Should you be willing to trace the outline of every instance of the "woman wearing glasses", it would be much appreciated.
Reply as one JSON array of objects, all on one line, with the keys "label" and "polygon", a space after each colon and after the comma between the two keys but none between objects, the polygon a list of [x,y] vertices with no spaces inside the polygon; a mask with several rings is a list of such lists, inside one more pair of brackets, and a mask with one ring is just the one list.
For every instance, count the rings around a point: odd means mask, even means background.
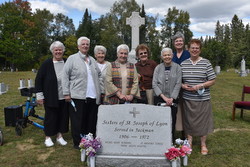
[{"label": "woman wearing glasses", "polygon": [[183,105],[184,109],[183,116],[183,124],[184,130],[187,135],[189,143],[192,147],[192,136],[199,136],[201,140],[201,155],[208,155],[208,150],[206,144],[207,133],[208,134],[213,132],[213,127],[212,108],[210,98],[210,88],[215,82],[216,77],[210,61],[200,56],[202,44],[200,40],[196,39],[192,39],[189,43],[189,50],[191,57],[181,63],[182,73]]},{"label": "woman wearing glasses", "polygon": [[153,94],[152,83],[154,70],[157,65],[158,64],[154,61],[149,59],[150,55],[150,51],[148,47],[146,45],[142,44],[141,44],[137,46],[136,51],[136,55],[139,60],[139,62],[135,64],[137,69],[138,75],[140,79],[138,80],[140,81],[139,84],[140,92],[142,99],[146,99],[141,103],[151,104],[152,106],[154,103],[153,98]]}]

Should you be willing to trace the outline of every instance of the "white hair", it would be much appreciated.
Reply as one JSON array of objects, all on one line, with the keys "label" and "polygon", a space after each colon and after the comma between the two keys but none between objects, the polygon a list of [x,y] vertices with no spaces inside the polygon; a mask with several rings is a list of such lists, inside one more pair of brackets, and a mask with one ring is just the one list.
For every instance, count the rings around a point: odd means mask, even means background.
[{"label": "white hair", "polygon": [[50,49],[51,53],[53,53],[53,49],[57,47],[60,48],[62,48],[63,52],[65,51],[65,47],[63,43],[59,41],[55,41],[50,45]]},{"label": "white hair", "polygon": [[173,52],[171,48],[163,48],[161,52],[161,56],[162,56],[164,52],[171,52],[169,53],[173,54]]},{"label": "white hair", "polygon": [[78,46],[81,45],[81,41],[84,40],[88,41],[88,43],[90,43],[90,39],[84,36],[79,38],[78,37],[77,44]]},{"label": "white hair", "polygon": [[105,52],[104,53],[105,55],[107,50],[104,46],[100,45],[96,45],[94,49],[94,52],[95,56],[98,52],[99,51]]},{"label": "white hair", "polygon": [[117,54],[121,49],[126,50],[129,52],[129,48],[128,45],[124,44],[122,44],[118,46],[117,49]]}]

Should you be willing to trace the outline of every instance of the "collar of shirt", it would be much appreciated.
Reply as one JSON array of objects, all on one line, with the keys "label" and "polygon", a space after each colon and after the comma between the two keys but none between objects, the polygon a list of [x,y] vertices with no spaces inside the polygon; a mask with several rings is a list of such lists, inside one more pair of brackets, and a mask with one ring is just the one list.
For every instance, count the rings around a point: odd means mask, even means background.
[{"label": "collar of shirt", "polygon": [[60,61],[53,61],[54,64],[59,63],[64,63],[64,61],[62,60]]}]

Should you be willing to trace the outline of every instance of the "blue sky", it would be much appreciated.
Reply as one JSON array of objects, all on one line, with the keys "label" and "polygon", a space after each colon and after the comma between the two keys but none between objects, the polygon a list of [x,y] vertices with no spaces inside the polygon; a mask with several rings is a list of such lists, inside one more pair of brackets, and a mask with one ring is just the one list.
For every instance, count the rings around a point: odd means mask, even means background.
[{"label": "blue sky", "polygon": [[[143,4],[148,15],[153,15],[153,16],[158,14],[160,19],[164,17],[168,9],[174,6],[178,9],[186,11],[190,14],[190,19],[191,23],[190,28],[193,33],[195,37],[205,36],[209,35],[213,37],[216,23],[219,20],[221,24],[225,24],[230,23],[233,16],[237,14],[240,19],[242,19],[244,24],[250,23],[250,1],[248,0],[187,0],[156,0],[152,1],[146,0],[135,0],[140,6]],[[82,18],[85,10],[87,7],[93,18],[99,18],[103,14],[107,13],[110,9],[115,1],[115,0],[54,0],[28,0],[31,4],[32,9],[40,8],[41,9],[45,8],[49,10],[54,14],[58,13],[62,13],[73,19],[76,29],[78,25]],[[7,2],[10,0],[0,0],[0,3]]]}]

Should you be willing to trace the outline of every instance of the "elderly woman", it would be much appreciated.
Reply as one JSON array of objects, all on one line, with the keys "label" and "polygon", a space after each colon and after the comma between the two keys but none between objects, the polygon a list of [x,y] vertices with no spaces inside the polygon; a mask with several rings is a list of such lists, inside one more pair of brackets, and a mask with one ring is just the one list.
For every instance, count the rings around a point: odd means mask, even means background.
[{"label": "elderly woman", "polygon": [[96,45],[94,49],[94,52],[97,64],[102,73],[103,78],[105,78],[107,68],[110,63],[111,62],[105,61],[106,53],[107,49],[104,46],[100,45]]},{"label": "elderly woman", "polygon": [[136,101],[136,99],[140,98],[138,83],[138,77],[136,69],[134,64],[130,63],[127,61],[128,57],[129,48],[126,44],[122,44],[117,47],[117,61],[113,62],[108,66],[106,74],[105,87],[105,93],[104,104],[115,104],[130,103]]},{"label": "elderly woman", "polygon": [[213,126],[212,109],[210,99],[210,88],[215,82],[216,77],[211,64],[207,59],[200,57],[201,49],[202,45],[200,40],[196,39],[192,39],[189,44],[189,50],[191,57],[181,63],[182,73],[182,78],[183,76],[182,83],[183,93],[184,119],[183,124],[184,122],[184,130],[186,133],[190,144],[192,147],[192,136],[201,136],[201,154],[205,155],[209,152],[206,146],[206,142],[207,134],[213,132]]},{"label": "elderly woman", "polygon": [[[100,45],[96,45],[94,49],[94,52],[96,60],[98,66],[101,71],[103,80],[105,80],[106,75],[106,71],[109,64],[110,66],[110,62],[106,61],[105,62],[106,53],[107,49],[104,46]],[[102,93],[101,98],[101,104],[103,104],[104,93],[103,95]]]},{"label": "elderly woman", "polygon": [[[139,74],[140,81],[139,84],[141,95],[142,99],[143,98],[146,99],[146,104],[150,104],[152,105],[154,104],[153,99],[153,95],[152,82],[154,70],[157,65],[158,64],[154,61],[149,59],[150,55],[150,51],[148,47],[146,45],[142,44],[141,44],[137,46],[136,51],[136,55],[138,59],[139,57],[139,62],[135,64],[137,69],[137,71]],[[145,98],[143,96],[143,94],[145,97]],[[145,91],[145,95],[144,94],[144,93]]]},{"label": "elderly woman", "polygon": [[103,82],[100,70],[94,58],[88,54],[90,46],[90,39],[86,37],[80,37],[77,41],[78,48],[79,52],[75,53],[69,57],[64,67],[63,72],[63,94],[66,101],[71,102],[73,101],[75,105],[75,108],[71,107],[70,106],[69,111],[71,122],[71,130],[74,146],[74,148],[79,149],[79,144],[81,139],[80,134],[84,135],[90,133],[92,133],[95,137],[98,109],[100,102],[101,93],[103,93]]},{"label": "elderly woman", "polygon": [[183,61],[189,58],[190,58],[190,54],[186,49],[185,51],[184,42],[184,36],[181,32],[177,32],[172,38],[175,50],[176,50],[173,55],[173,57],[172,61],[180,65]]},{"label": "elderly woman", "polygon": [[172,49],[168,48],[164,48],[161,52],[161,58],[163,61],[163,63],[159,64],[155,69],[153,77],[153,89],[156,96],[155,104],[160,103],[165,103],[167,107],[168,106],[171,107],[172,123],[172,141],[174,141],[175,124],[176,122],[177,105],[176,104],[178,100],[178,97],[181,86],[182,73],[181,72],[181,67],[177,64],[173,62],[172,61],[173,56]]},{"label": "elderly woman", "polygon": [[[185,38],[184,40],[184,35],[180,32],[179,31],[172,37],[174,48],[175,48],[175,52],[173,53],[173,57],[172,61],[180,65],[183,61],[189,58],[190,58],[190,53],[186,50],[185,49],[184,44]],[[183,124],[182,117],[183,109],[182,90],[180,90],[179,98],[178,109],[176,120],[176,130],[178,131],[182,131],[182,136],[183,140],[185,138],[185,134],[183,130]]]},{"label": "elderly woman", "polygon": [[52,142],[51,136],[58,135],[56,140],[58,144],[62,145],[66,145],[67,143],[63,138],[62,134],[68,132],[69,117],[67,104],[64,99],[62,88],[62,73],[65,61],[63,58],[63,56],[65,49],[64,45],[60,41],[56,41],[51,44],[50,49],[52,53],[53,57],[46,60],[41,66],[37,74],[35,82],[37,101],[38,104],[44,104],[45,112],[44,128],[45,138],[45,143],[46,147],[50,147],[54,145],[53,140]]}]

